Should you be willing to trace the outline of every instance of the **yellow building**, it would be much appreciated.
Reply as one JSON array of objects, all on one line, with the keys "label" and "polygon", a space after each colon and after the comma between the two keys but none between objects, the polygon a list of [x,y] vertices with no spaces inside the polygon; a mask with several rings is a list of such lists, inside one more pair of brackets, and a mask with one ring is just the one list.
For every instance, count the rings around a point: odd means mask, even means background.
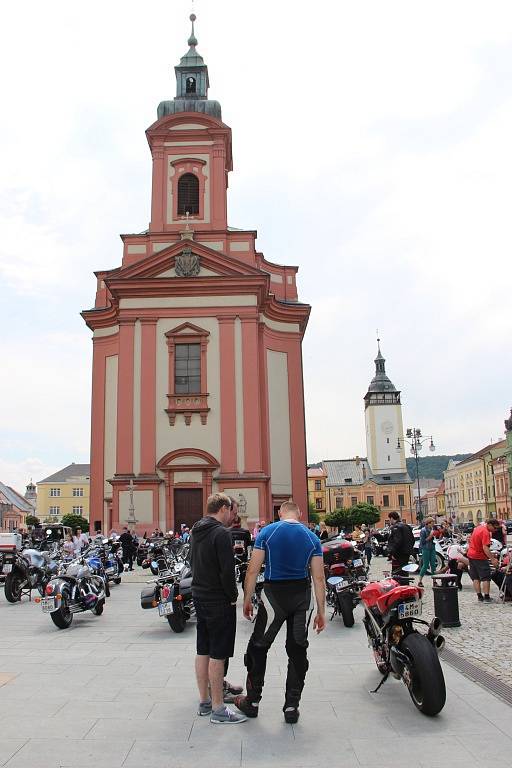
[{"label": "yellow building", "polygon": [[308,498],[309,504],[313,506],[315,510],[318,514],[323,515],[326,513],[326,481],[327,474],[323,468],[312,467],[308,469]]},{"label": "yellow building", "polygon": [[411,482],[407,473],[385,475],[372,473],[370,466],[366,458],[355,457],[355,459],[323,461],[322,466],[326,475],[325,483],[326,491],[326,513],[339,508],[349,508],[359,503],[368,503],[380,508],[381,518],[377,526],[381,527],[385,525],[388,514],[392,511],[397,511],[406,522],[415,522],[415,512],[413,508],[411,492]]},{"label": "yellow building", "polygon": [[496,504],[492,462],[497,458],[506,454],[508,444],[504,440],[487,446],[459,463],[450,461],[444,474],[445,482],[446,512],[459,523],[471,522],[475,524],[496,515]]},{"label": "yellow building", "polygon": [[37,483],[37,515],[42,522],[59,522],[63,515],[70,514],[80,515],[89,520],[90,474],[90,464],[72,464]]}]

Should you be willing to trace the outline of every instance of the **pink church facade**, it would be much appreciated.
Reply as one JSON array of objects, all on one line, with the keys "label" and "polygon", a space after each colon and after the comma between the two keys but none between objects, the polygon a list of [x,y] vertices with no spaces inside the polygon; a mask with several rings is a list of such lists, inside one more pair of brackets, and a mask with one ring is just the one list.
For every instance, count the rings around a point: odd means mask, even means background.
[{"label": "pink church facade", "polygon": [[207,496],[218,489],[238,498],[245,521],[272,520],[281,501],[292,498],[307,512],[307,483],[301,343],[311,308],[297,300],[296,267],[271,264],[256,248],[256,232],[231,229],[227,223],[227,177],[232,168],[231,129],[221,121],[219,103],[207,100],[208,71],[196,48],[193,30],[189,50],[176,68],[177,98],[159,105],[159,118],[146,132],[152,158],[151,222],[147,232],[122,236],[123,254],[120,268],[98,272],[95,307],[81,314],[93,334],[93,356],[90,511],[91,529],[111,530],[132,521],[139,532],[152,529],[174,530],[201,517]]}]

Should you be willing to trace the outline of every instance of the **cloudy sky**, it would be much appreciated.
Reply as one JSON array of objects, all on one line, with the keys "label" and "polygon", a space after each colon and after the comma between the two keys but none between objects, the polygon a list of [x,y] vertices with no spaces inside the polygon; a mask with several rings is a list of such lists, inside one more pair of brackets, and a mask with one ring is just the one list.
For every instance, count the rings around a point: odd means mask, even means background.
[{"label": "cloudy sky", "polygon": [[[418,425],[434,437],[440,453],[471,451],[502,435],[504,418],[512,403],[511,311],[510,306],[512,135],[512,5],[510,1],[434,0],[427,4],[402,0],[325,0],[322,4],[263,0],[196,0],[198,48],[209,66],[212,97],[222,102],[224,120],[233,128],[234,170],[230,177],[229,224],[259,230],[258,245],[271,262],[298,264],[300,297],[313,306],[304,346],[309,461],[365,454],[363,397],[373,373],[378,327],[389,375],[403,394],[405,426]],[[175,94],[173,67],[186,50],[191,4],[183,0],[91,0],[86,4],[27,0],[2,7],[2,113],[0,128],[0,336],[0,480],[20,488],[73,461],[88,461],[91,345],[89,333],[78,313],[94,299],[93,270],[118,266],[122,255],[119,233],[145,230],[149,220],[151,159],[143,131],[156,119],[156,105]]]}]

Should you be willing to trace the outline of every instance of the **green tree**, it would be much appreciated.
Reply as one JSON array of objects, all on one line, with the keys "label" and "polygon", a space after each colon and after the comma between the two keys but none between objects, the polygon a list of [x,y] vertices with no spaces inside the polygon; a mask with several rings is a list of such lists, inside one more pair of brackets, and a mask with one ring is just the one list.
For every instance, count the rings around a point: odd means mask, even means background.
[{"label": "green tree", "polygon": [[348,510],[352,526],[365,524],[370,526],[376,523],[380,520],[380,511],[376,506],[366,503],[359,503]]},{"label": "green tree", "polygon": [[309,523],[312,524],[317,525],[320,521],[320,517],[319,513],[315,510],[309,510]]},{"label": "green tree", "polygon": [[350,510],[343,508],[338,508],[331,512],[325,515],[324,521],[327,526],[337,528],[339,532],[342,528],[346,530],[351,525],[350,514]]},{"label": "green tree", "polygon": [[36,526],[40,523],[39,518],[33,515],[27,515],[26,520],[26,525],[29,526]]},{"label": "green tree", "polygon": [[74,533],[76,533],[77,528],[81,528],[83,532],[89,532],[89,522],[83,517],[79,515],[73,514],[68,514],[63,516],[61,520],[61,524],[65,526],[71,527]]}]

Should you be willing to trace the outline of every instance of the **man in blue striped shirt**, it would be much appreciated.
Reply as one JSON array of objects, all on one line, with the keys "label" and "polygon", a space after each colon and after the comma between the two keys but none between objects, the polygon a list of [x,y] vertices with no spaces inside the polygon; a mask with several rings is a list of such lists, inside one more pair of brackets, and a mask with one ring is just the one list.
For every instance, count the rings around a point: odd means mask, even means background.
[{"label": "man in blue striped shirt", "polygon": [[313,610],[311,580],[313,584],[317,608],[313,626],[320,633],[325,627],[325,585],[322,550],[319,538],[300,522],[301,513],[297,505],[289,500],[281,506],[279,513],[280,520],[263,528],[257,537],[245,579],[244,592],[244,616],[250,620],[253,614],[251,599],[261,567],[265,564],[265,580],[253,633],[249,642],[244,661],[247,668],[246,696],[235,697],[235,705],[249,717],[257,717],[264,683],[267,653],[285,621],[287,626],[286,645],[288,665],[285,700],[283,710],[286,723],[296,723],[299,716],[299,704],[308,667],[307,652],[308,645],[307,634]]}]

